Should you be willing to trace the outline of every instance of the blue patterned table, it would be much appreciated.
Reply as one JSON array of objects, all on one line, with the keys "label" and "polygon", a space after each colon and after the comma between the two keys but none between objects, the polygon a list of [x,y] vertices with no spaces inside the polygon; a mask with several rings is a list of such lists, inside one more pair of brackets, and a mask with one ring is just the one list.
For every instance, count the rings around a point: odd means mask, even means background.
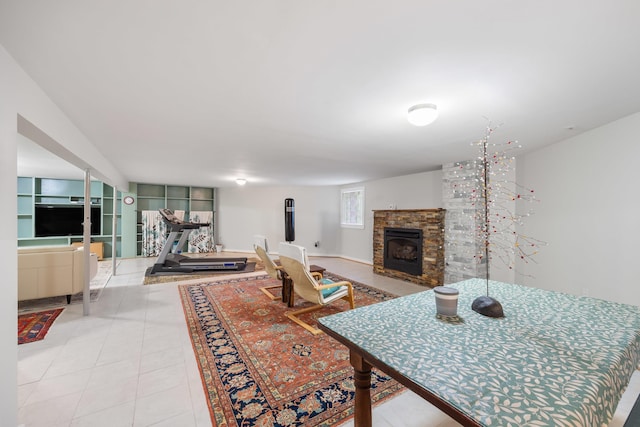
[{"label": "blue patterned table", "polygon": [[423,292],[321,318],[318,327],[350,349],[356,387],[355,426],[371,426],[371,407],[369,390],[371,366],[380,369],[442,410],[465,426],[606,426],[612,419],[619,400],[640,360],[640,311],[639,307],[490,281],[490,294],[504,306],[505,317],[501,319],[484,317],[471,310],[472,300],[486,293],[485,280],[471,279],[448,286],[459,289],[458,321],[444,321],[436,318],[434,290]]}]

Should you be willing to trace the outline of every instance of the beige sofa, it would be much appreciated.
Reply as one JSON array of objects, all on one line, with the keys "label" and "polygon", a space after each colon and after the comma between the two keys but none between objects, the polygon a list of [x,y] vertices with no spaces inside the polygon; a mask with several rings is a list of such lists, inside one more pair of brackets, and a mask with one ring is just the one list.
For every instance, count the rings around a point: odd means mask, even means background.
[{"label": "beige sofa", "polygon": [[[18,301],[66,295],[68,304],[72,295],[84,291],[84,265],[83,248],[67,246],[54,246],[50,247],[32,247],[18,248]],[[91,279],[96,275],[98,265],[97,256],[92,253],[90,263]]]}]

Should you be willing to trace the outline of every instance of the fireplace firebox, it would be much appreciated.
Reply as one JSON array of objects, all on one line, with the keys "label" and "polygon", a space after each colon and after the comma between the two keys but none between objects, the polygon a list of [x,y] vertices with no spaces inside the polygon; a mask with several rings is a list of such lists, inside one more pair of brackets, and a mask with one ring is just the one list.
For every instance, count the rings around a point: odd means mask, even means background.
[{"label": "fireplace firebox", "polygon": [[[445,209],[437,209],[408,209],[374,210],[373,249],[373,267],[374,273],[430,287],[444,284],[444,249]],[[414,233],[417,229],[422,231],[421,241],[415,257],[419,266],[414,271],[421,271],[420,275],[410,274],[396,269],[400,263],[403,267],[408,263],[398,260],[390,263],[396,265],[392,268],[386,268],[387,263],[391,261],[386,259],[388,252],[385,242],[385,228],[407,229]],[[411,249],[402,247],[405,253],[411,253]],[[406,239],[407,235],[400,237]]]},{"label": "fireplace firebox", "polygon": [[417,276],[422,275],[422,262],[423,232],[419,229],[412,229],[384,227],[384,268],[391,269]]}]

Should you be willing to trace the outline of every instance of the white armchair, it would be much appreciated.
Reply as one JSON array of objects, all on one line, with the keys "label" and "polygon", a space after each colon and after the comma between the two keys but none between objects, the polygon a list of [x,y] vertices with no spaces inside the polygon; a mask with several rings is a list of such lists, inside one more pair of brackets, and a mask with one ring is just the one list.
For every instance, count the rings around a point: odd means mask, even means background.
[{"label": "white armchair", "polygon": [[347,281],[334,282],[327,279],[319,279],[313,276],[310,271],[305,248],[303,247],[286,243],[281,243],[280,248],[280,263],[293,282],[293,288],[294,292],[305,300],[314,304],[313,306],[303,308],[286,314],[288,318],[306,329],[315,335],[323,332],[297,317],[302,314],[321,309],[326,305],[335,301],[342,299],[348,302],[351,309],[355,308],[353,289],[352,284]]},{"label": "white armchair", "polygon": [[282,289],[283,284],[282,267],[276,264],[275,262],[268,253],[268,245],[266,237],[261,235],[255,235],[253,244],[254,250],[263,263],[266,271],[271,277],[280,281],[280,284],[261,287],[260,290],[272,300],[278,299],[279,297],[272,294],[269,290],[272,289]]}]

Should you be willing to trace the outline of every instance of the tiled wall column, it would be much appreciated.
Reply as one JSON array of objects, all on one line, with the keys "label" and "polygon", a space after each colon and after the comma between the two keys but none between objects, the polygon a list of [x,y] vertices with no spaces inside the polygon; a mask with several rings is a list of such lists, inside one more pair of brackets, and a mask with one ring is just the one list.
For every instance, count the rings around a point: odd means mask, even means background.
[{"label": "tiled wall column", "polygon": [[[484,253],[482,242],[477,239],[477,230],[481,225],[478,214],[482,208],[478,203],[474,204],[469,192],[481,190],[479,178],[481,171],[481,164],[472,160],[469,161],[451,163],[443,165],[443,205],[446,211],[445,226],[445,261],[444,284],[453,283],[470,278],[479,277],[485,277],[487,268],[486,258],[479,262],[476,255]],[[476,201],[483,200],[477,197]]]}]

